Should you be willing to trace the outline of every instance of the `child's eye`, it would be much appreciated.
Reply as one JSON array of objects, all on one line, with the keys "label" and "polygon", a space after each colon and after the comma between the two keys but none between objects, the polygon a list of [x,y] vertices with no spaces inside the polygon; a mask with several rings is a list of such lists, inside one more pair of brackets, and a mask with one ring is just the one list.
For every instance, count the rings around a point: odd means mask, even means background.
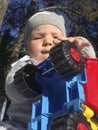
[{"label": "child's eye", "polygon": [[43,38],[40,36],[32,38],[35,40]]},{"label": "child's eye", "polygon": [[53,36],[53,38],[58,39],[58,36]]}]

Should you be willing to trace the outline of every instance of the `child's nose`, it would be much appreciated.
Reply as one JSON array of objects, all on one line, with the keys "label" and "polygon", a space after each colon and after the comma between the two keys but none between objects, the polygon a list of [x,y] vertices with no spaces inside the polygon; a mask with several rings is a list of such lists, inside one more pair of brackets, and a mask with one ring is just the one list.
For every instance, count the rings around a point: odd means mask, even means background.
[{"label": "child's nose", "polygon": [[44,44],[45,46],[49,45],[53,45],[53,38],[49,37],[48,37],[44,39]]}]

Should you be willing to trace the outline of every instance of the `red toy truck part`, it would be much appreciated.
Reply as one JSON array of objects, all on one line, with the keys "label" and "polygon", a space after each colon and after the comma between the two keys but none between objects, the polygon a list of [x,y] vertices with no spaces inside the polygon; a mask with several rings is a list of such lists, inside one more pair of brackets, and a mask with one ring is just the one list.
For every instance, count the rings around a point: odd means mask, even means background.
[{"label": "red toy truck part", "polygon": [[93,59],[89,58],[85,60],[85,64],[86,70],[87,81],[85,85],[84,83],[84,90],[85,96],[85,100],[84,104],[91,108],[97,115],[98,113],[98,59]]}]

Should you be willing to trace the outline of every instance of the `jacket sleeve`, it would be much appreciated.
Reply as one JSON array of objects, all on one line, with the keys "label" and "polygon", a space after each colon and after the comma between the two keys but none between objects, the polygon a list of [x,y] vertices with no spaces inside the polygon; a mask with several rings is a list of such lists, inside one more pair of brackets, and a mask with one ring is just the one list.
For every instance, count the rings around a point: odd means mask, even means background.
[{"label": "jacket sleeve", "polygon": [[[39,92],[38,94],[36,89],[35,89],[37,85],[36,85],[35,81],[31,80],[34,82],[30,82],[32,77],[30,77],[33,75],[29,75],[31,76],[29,77],[25,79],[25,77],[21,75],[23,75],[23,68],[28,65],[27,61],[19,61],[13,65],[11,69],[6,78],[5,85],[5,91],[7,95],[10,99],[11,100],[16,103],[24,103],[32,100],[33,102],[33,99],[35,96],[40,94],[41,92],[42,91],[37,91]],[[17,74],[18,72],[18,76],[16,76]],[[34,86],[34,87],[33,86],[32,88],[32,84]],[[33,92],[33,88],[34,88],[34,90]]]},{"label": "jacket sleeve", "polygon": [[[96,54],[93,46],[92,45],[91,43],[90,46],[84,47],[81,51],[81,52],[84,58],[85,57],[92,58],[96,58]],[[77,36],[77,38],[79,38],[83,40],[85,42],[89,42],[90,43],[87,39],[83,37]]]}]

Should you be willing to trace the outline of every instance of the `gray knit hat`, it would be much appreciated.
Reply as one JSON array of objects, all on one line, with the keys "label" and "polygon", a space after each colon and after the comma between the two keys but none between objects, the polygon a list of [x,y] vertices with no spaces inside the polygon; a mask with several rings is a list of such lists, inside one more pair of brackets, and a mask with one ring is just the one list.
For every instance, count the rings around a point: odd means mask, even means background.
[{"label": "gray knit hat", "polygon": [[24,37],[25,43],[26,44],[29,37],[33,29],[40,25],[47,24],[54,25],[55,26],[62,31],[65,36],[66,36],[65,25],[65,24],[64,20],[62,16],[55,13],[56,12],[42,11],[44,12],[39,12],[34,15],[30,18],[29,19],[27,22],[26,26],[25,27],[25,33]]}]

